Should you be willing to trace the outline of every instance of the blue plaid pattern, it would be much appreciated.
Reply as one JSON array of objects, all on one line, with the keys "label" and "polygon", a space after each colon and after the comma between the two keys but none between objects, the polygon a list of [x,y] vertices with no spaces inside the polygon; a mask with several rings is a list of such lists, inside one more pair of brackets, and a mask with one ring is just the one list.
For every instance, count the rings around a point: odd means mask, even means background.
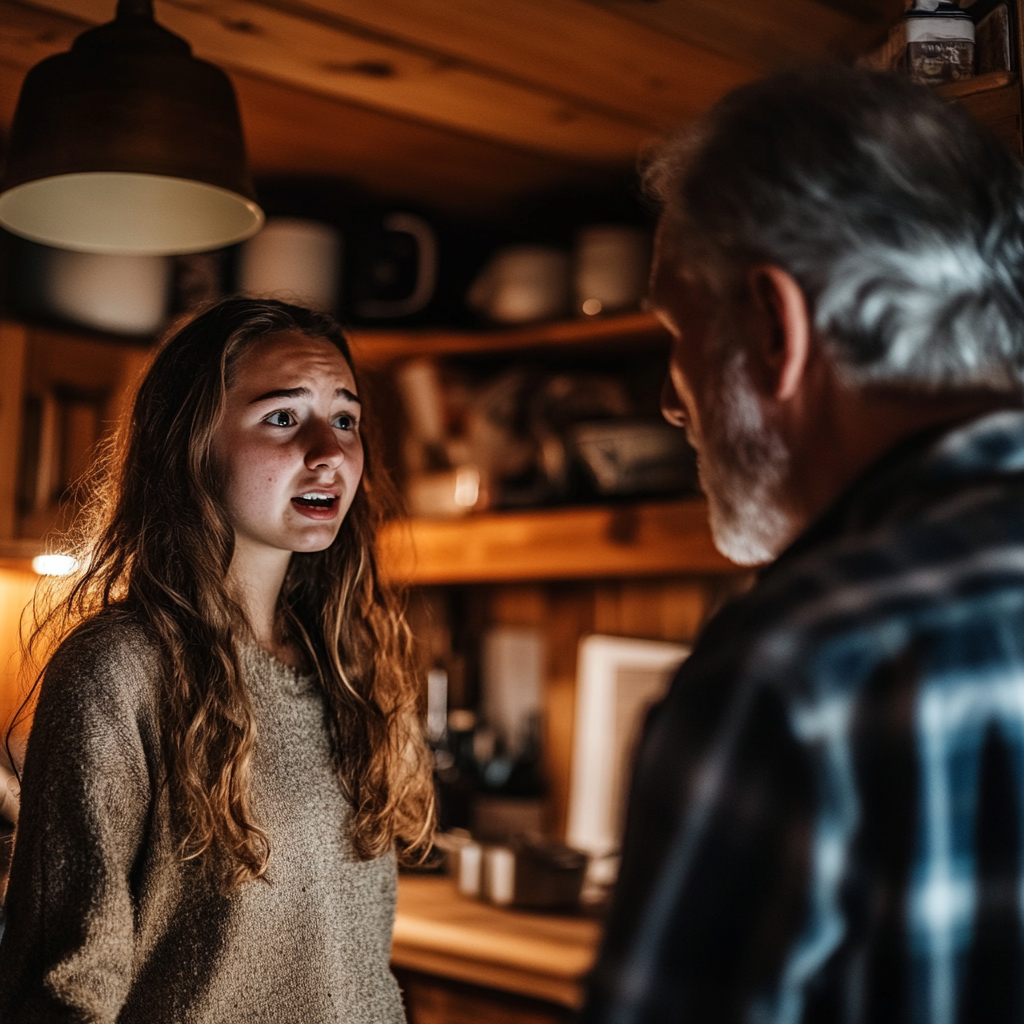
[{"label": "blue plaid pattern", "polygon": [[1024,435],[1024,412],[1005,411],[906,441],[874,466],[741,597],[715,616],[647,724],[635,769],[620,878],[583,1016],[587,1024],[687,1021],[769,1022],[773,1024],[1024,1021]]}]

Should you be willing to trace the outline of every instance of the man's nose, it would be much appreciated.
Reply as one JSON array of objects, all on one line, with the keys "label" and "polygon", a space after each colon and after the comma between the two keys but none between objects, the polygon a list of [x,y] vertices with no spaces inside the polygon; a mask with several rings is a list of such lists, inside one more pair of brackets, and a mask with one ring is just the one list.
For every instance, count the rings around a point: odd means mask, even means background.
[{"label": "man's nose", "polygon": [[685,428],[687,421],[686,410],[679,397],[670,375],[666,375],[663,384],[661,394],[661,410],[664,417],[668,422],[677,427]]},{"label": "man's nose", "polygon": [[306,447],[305,464],[310,470],[324,467],[335,469],[344,460],[344,451],[337,437],[333,426],[328,422],[316,421],[310,425],[306,433],[305,441]]}]

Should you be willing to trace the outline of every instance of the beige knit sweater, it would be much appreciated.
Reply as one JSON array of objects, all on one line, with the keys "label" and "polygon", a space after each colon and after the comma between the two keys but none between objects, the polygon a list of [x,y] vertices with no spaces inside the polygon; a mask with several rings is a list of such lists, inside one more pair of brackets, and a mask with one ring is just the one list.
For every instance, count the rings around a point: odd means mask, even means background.
[{"label": "beige knit sweater", "polygon": [[0,1020],[5,1024],[121,1022],[125,1024],[290,1024],[388,1024],[405,1021],[399,991],[388,966],[396,890],[395,857],[358,862],[349,840],[349,810],[333,767],[323,697],[317,685],[255,648],[245,648],[243,664],[256,713],[258,737],[252,780],[254,808],[273,849],[267,877],[224,897],[195,861],[183,863],[176,852],[165,789],[158,786],[160,757],[156,714],[161,666],[156,650],[140,628],[112,623],[101,641],[72,638],[57,654],[46,673],[28,749],[7,910],[9,919],[0,949]]}]

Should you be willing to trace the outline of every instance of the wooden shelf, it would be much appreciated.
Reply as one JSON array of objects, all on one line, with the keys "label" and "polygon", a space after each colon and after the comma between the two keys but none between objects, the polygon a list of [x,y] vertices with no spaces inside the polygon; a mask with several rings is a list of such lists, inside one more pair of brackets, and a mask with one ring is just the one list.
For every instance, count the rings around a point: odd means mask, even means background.
[{"label": "wooden shelf", "polygon": [[947,98],[955,99],[1003,88],[1012,85],[1016,82],[1016,76],[1013,72],[1005,71],[995,71],[967,79],[945,83],[935,87],[936,92]]},{"label": "wooden shelf", "polygon": [[706,504],[700,499],[641,504],[481,514],[458,520],[412,520],[390,525],[381,535],[379,545],[382,567],[393,578],[412,585],[563,579],[589,579],[688,574],[719,574],[738,570],[714,548],[707,522]]},{"label": "wooden shelf", "polygon": [[590,349],[601,346],[616,346],[624,343],[667,344],[670,336],[651,313],[635,312],[611,317],[553,322],[512,329],[500,329],[478,332],[460,332],[434,329],[393,331],[357,329],[348,332],[355,362],[359,368],[376,369],[400,360],[418,357],[438,357],[456,355],[489,355],[556,349]]},{"label": "wooden shelf", "polygon": [[400,877],[397,912],[393,934],[392,961],[396,966],[578,1008],[582,1002],[584,977],[592,964],[600,934],[600,924],[592,919],[499,909],[461,895],[450,878],[408,875]]}]

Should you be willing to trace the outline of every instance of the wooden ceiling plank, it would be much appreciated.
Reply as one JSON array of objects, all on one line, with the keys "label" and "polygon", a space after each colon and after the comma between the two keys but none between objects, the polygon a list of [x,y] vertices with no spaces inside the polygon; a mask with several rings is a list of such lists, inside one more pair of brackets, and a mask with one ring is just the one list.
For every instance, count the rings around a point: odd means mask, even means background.
[{"label": "wooden ceiling plank", "polygon": [[585,181],[593,177],[593,170],[545,156],[446,131],[432,126],[285,87],[277,83],[234,72],[253,172],[266,176],[285,175],[342,176],[379,195],[427,205],[444,212],[471,217],[501,215],[520,196]]},{"label": "wooden ceiling plank", "polygon": [[811,0],[728,0],[662,0],[658,4],[638,3],[634,0],[585,0],[599,8],[607,10],[661,32],[739,60],[756,60],[766,71],[812,60],[821,60],[844,50],[844,39],[863,30],[863,25],[844,12]]},{"label": "wooden ceiling plank", "polygon": [[79,19],[53,15],[41,16],[37,11],[6,0],[0,0],[0,62],[12,67],[26,70],[46,57],[69,48],[74,39],[88,25]]},{"label": "wooden ceiling plank", "polygon": [[[161,22],[190,41],[197,55],[222,65],[341,99],[351,100],[522,147],[582,160],[614,162],[630,159],[642,142],[656,132],[651,126],[592,110],[578,102],[488,76],[455,60],[445,61],[363,38],[241,0],[218,0],[210,3],[159,3],[156,11]],[[108,0],[33,0],[32,6],[99,21],[108,13]]]},{"label": "wooden ceiling plank", "polygon": [[761,53],[748,55],[741,61],[714,53],[581,0],[505,0],[499,5],[490,0],[452,0],[428,3],[418,0],[304,0],[254,0],[257,4],[297,13],[315,12],[469,61],[475,65],[567,95],[578,96],[602,106],[670,126],[704,108],[734,86],[755,76],[764,66]]}]

